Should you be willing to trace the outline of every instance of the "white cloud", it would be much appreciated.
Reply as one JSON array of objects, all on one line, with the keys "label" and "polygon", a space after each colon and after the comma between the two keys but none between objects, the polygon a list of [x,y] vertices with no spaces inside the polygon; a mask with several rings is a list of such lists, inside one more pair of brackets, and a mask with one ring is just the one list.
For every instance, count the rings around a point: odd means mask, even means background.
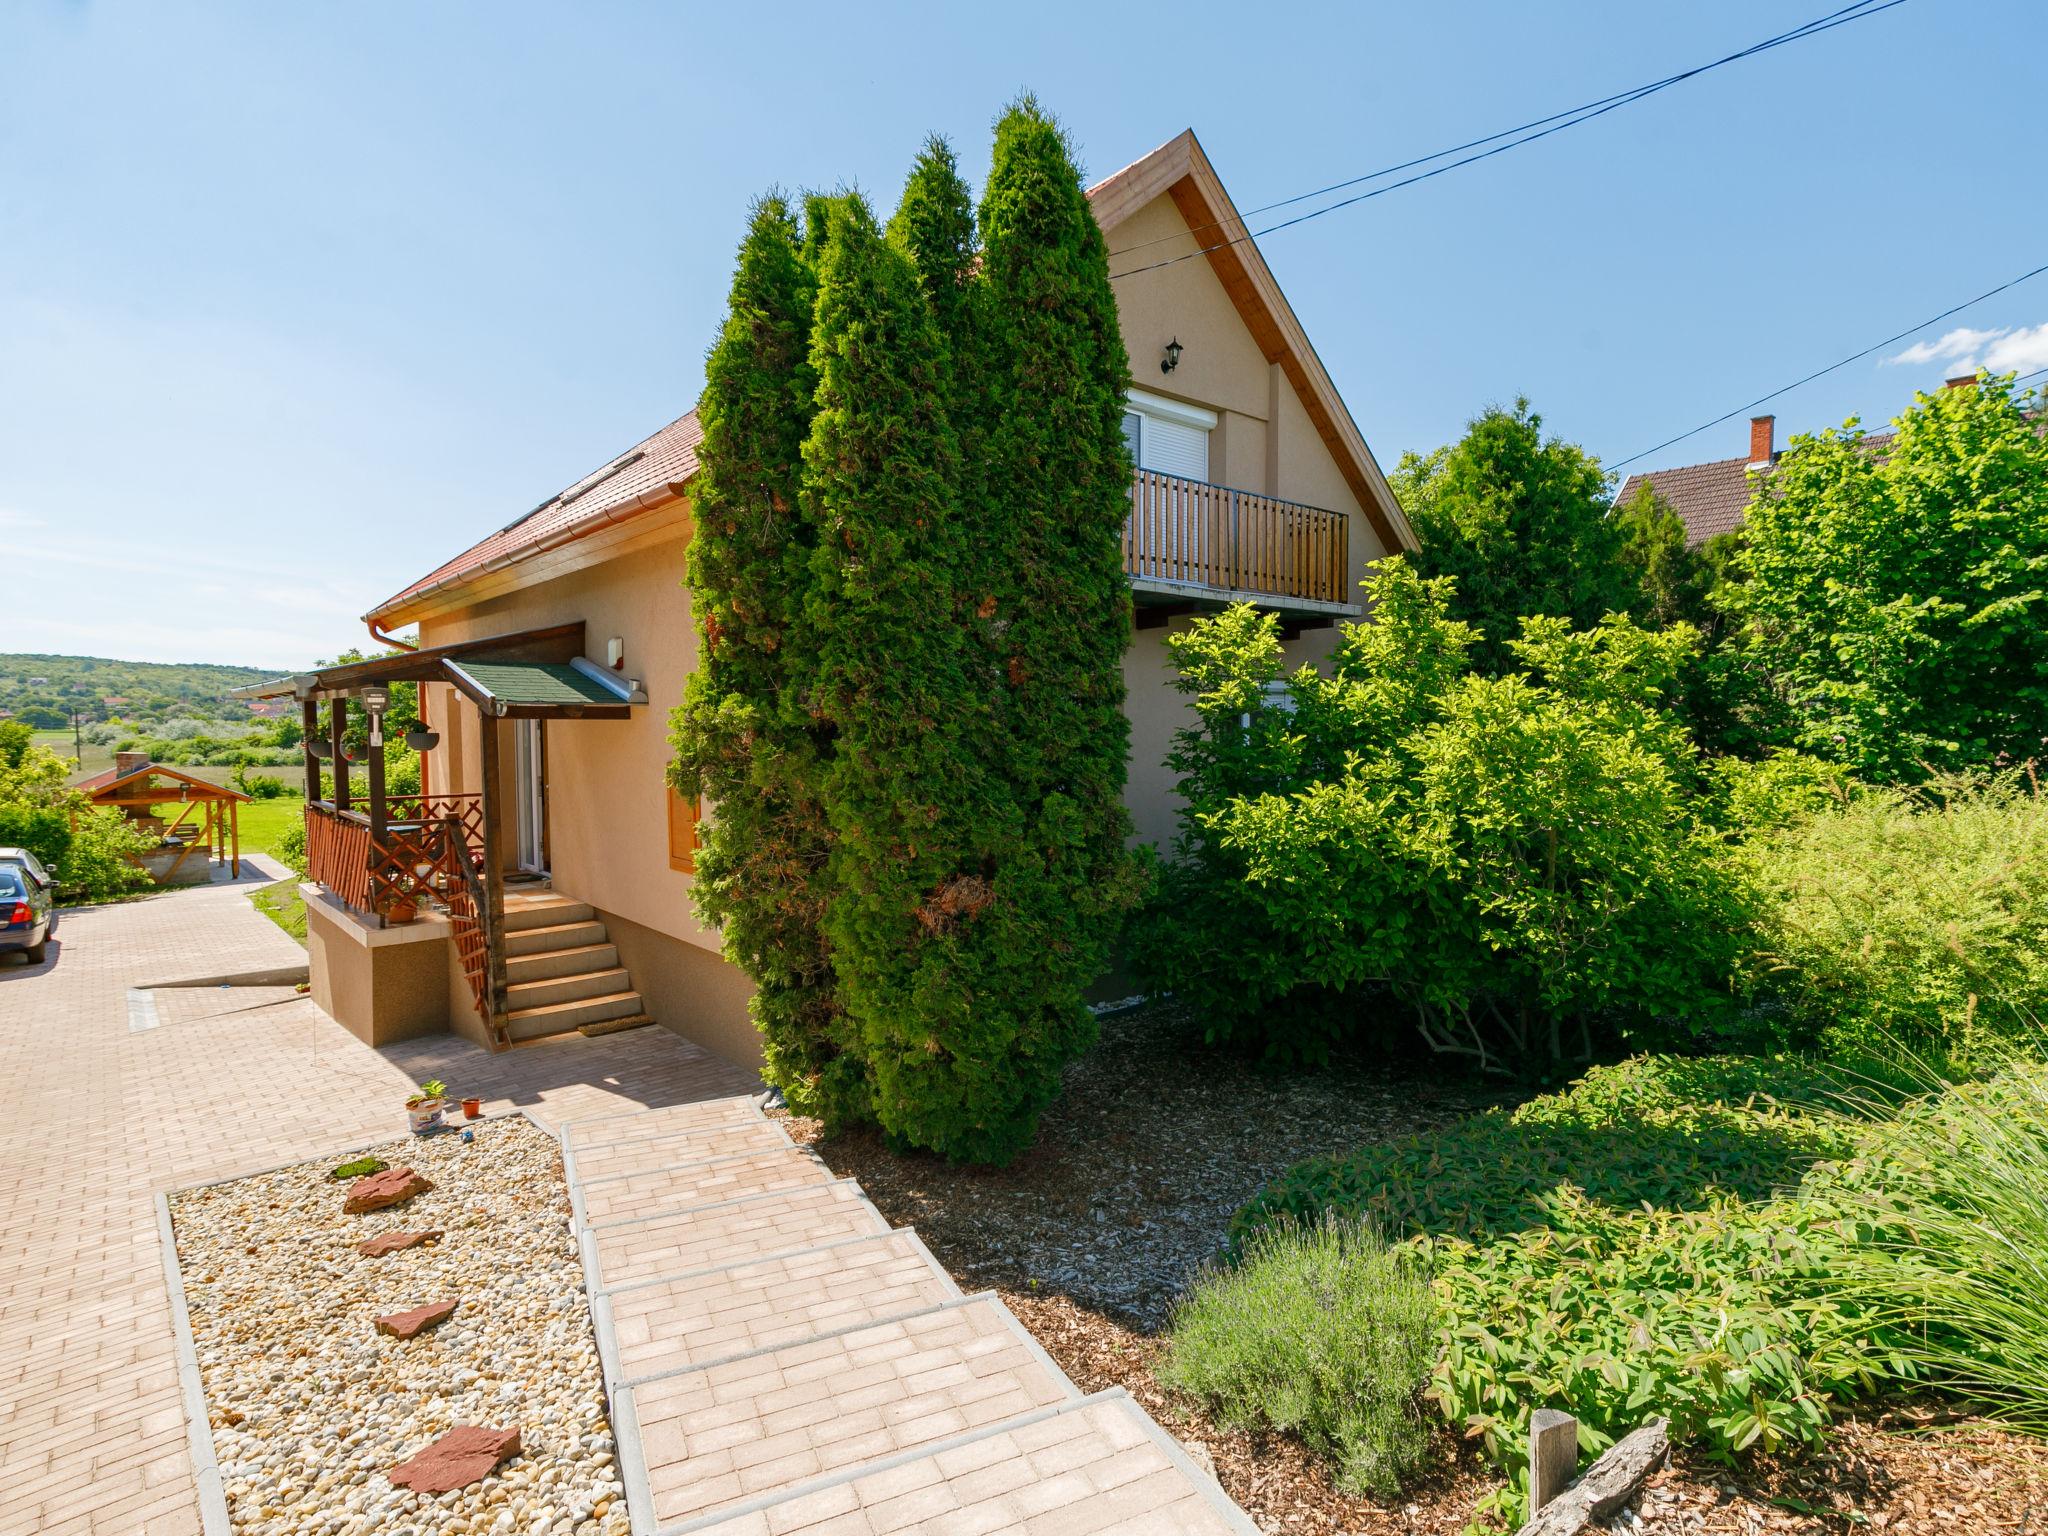
[{"label": "white cloud", "polygon": [[0,529],[31,529],[47,526],[44,520],[16,510],[0,506]]},{"label": "white cloud", "polygon": [[2048,321],[2036,326],[1989,329],[1956,328],[1932,340],[1918,342],[1885,360],[1889,364],[1922,365],[1938,361],[1950,364],[1949,374],[1960,375],[1986,369],[1995,374],[2014,372],[2024,375],[2048,367]]}]

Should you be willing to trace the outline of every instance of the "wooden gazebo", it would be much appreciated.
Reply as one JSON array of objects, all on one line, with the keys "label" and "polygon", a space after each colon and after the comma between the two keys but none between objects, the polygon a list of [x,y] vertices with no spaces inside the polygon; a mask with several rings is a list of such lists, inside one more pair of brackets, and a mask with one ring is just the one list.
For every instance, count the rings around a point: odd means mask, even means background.
[{"label": "wooden gazebo", "polygon": [[[507,719],[624,719],[646,696],[583,658],[585,624],[577,622],[331,666],[234,691],[245,698],[295,697],[303,709],[308,875],[335,899],[377,927],[413,921],[423,907],[446,913],[465,977],[494,1045],[503,1046],[507,980],[503,939],[505,849],[500,789],[498,722]],[[480,789],[473,793],[433,793],[423,772],[420,793],[388,793],[381,749],[366,753],[362,796],[357,797],[345,744],[351,704],[370,715],[372,743],[381,746],[381,711],[392,683],[446,683],[477,711]],[[320,704],[331,705],[327,733],[320,734]]]},{"label": "wooden gazebo", "polygon": [[[151,760],[143,753],[117,753],[115,766],[78,784],[92,806],[116,809],[138,828],[157,840],[155,850],[132,858],[159,886],[194,884],[211,878],[210,864],[216,858],[229,864],[232,876],[239,877],[239,840],[238,807],[251,797]],[[190,867],[196,854],[199,868]]]}]

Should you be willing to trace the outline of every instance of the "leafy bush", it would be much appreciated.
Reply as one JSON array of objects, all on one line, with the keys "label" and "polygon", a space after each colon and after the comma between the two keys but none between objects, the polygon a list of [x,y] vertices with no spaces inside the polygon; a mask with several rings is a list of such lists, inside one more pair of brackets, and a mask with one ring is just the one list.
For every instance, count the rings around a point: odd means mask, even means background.
[{"label": "leafy bush", "polygon": [[1919,790],[1867,792],[1753,841],[1743,850],[1760,891],[1758,956],[1750,963],[1760,984],[1776,991],[1808,1029],[1838,1056],[1886,1055],[1901,1046],[1966,1062],[1988,1041],[2031,1041],[2048,1009],[2048,801],[2027,777],[1939,780]]},{"label": "leafy bush", "polygon": [[[1136,947],[1150,981],[1192,1003],[1216,1035],[1253,1040],[1274,1056],[1317,1056],[1364,1018],[1373,988],[1385,988],[1437,1049],[1467,1052],[1486,1064],[1585,1049],[1596,1026],[1639,1039],[1693,1030],[1729,1011],[1728,985],[1748,913],[1695,787],[1695,753],[1685,729],[1664,706],[1666,691],[1693,641],[1688,628],[1650,634],[1617,617],[1588,632],[1532,617],[1509,647],[1526,672],[1492,679],[1471,672],[1472,628],[1451,619],[1452,583],[1418,578],[1400,558],[1378,562],[1365,584],[1373,621],[1345,627],[1327,677],[1305,667],[1275,694],[1282,656],[1274,617],[1242,606],[1172,637],[1181,690],[1194,698],[1197,724],[1179,734],[1172,759],[1187,806],[1179,846]],[[1333,1002],[1319,1014],[1289,1010],[1305,997]]]},{"label": "leafy bush", "polygon": [[1232,1231],[1241,1242],[1272,1222],[1315,1222],[1333,1214],[1370,1219],[1391,1235],[1455,1236],[1478,1242],[1553,1223],[1564,1194],[1612,1212],[1710,1208],[1731,1199],[1764,1199],[1821,1159],[1847,1155],[1852,1133],[1829,1107],[1846,1080],[1819,1068],[1757,1058],[1682,1058],[1643,1057],[1593,1069],[1565,1091],[1469,1118],[1447,1131],[1306,1161],[1291,1168],[1238,1212]]},{"label": "leafy bush", "polygon": [[1928,1377],[2034,1434],[2048,1434],[2048,1068],[2029,1063],[1983,1083],[1944,1086],[1870,1138],[1859,1157],[1828,1178],[1845,1210],[1879,1235],[1848,1253],[1841,1285],[1901,1335],[1901,1348]]},{"label": "leafy bush", "polygon": [[1240,1212],[1235,1229],[1246,1272],[1270,1263],[1267,1233],[1335,1219],[1369,1219],[1396,1236],[1433,1278],[1439,1326],[1427,1398],[1461,1432],[1476,1436],[1514,1478],[1492,1512],[1517,1521],[1525,1494],[1527,1416],[1537,1407],[1562,1407],[1580,1420],[1582,1448],[1596,1453],[1656,1413],[1671,1416],[1674,1431],[1718,1457],[1819,1441],[1836,1402],[1864,1397],[1880,1382],[1913,1374],[1895,1326],[1837,1280],[1869,1226],[1839,1196],[1837,1170],[1882,1131],[1890,1100],[1874,1089],[1853,1115],[1844,1077],[1820,1067],[1751,1058],[1663,1058],[1596,1069],[1566,1091],[1471,1119],[1448,1133],[1297,1167]]},{"label": "leafy bush", "polygon": [[292,823],[278,838],[274,850],[278,858],[301,875],[307,872],[306,828],[303,819]]},{"label": "leafy bush", "polygon": [[19,722],[0,722],[0,844],[26,847],[53,871],[61,893],[68,898],[105,899],[147,886],[149,878],[127,855],[146,851],[152,842],[116,811],[91,808],[83,794],[65,786],[69,761],[33,744],[28,729]]},{"label": "leafy bush", "polygon": [[1424,1268],[1408,1250],[1389,1248],[1369,1225],[1339,1220],[1267,1228],[1251,1238],[1242,1265],[1200,1274],[1175,1312],[1171,1350],[1160,1372],[1162,1381],[1212,1403],[1225,1425],[1291,1431],[1338,1463],[1340,1486],[1388,1497],[1425,1458],[1430,1436],[1417,1400],[1436,1353],[1437,1310]]},{"label": "leafy bush", "polygon": [[1807,748],[1842,761],[1867,778],[1912,782],[1932,771],[2010,766],[2042,755],[2048,707],[2048,598],[2041,576],[2048,559],[2048,446],[2030,413],[2043,402],[2039,391],[2019,396],[1989,378],[1974,387],[1918,396],[1879,455],[1852,420],[1840,430],[1796,439],[1769,476],[1760,478],[1744,521],[1743,580],[1729,589],[1756,651],[1792,707]]}]

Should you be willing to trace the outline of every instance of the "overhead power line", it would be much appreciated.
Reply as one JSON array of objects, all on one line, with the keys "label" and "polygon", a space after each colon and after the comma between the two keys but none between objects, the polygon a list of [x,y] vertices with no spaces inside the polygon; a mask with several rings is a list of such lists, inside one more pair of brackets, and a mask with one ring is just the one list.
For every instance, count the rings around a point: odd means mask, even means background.
[{"label": "overhead power line", "polygon": [[[1255,231],[1151,263],[1111,274],[1113,281],[1170,266],[1283,230],[1545,138],[1729,64],[1871,17],[1903,4],[1907,0],[1858,0],[1850,5],[1722,57],[1667,77],[1475,140],[1250,210],[1240,217],[1247,218],[1328,195],[1456,155],[1464,155],[1395,182],[1368,190]],[[1112,260],[1181,237],[1177,232],[1110,252]],[[1188,231],[1196,235],[1223,227],[1218,220]]]},{"label": "overhead power line", "polygon": [[1970,299],[1964,301],[1883,340],[1876,342],[1784,386],[1640,452],[1607,465],[1610,470],[1626,466],[1744,414],[1765,403],[1894,344],[2048,271],[2048,264],[2043,264]]}]

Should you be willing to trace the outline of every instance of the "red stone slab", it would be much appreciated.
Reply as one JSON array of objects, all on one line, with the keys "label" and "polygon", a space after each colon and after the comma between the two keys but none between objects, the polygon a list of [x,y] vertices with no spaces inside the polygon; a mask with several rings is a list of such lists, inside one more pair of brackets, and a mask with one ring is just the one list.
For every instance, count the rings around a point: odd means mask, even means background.
[{"label": "red stone slab", "polygon": [[393,1485],[431,1494],[453,1491],[480,1480],[504,1460],[521,1453],[520,1430],[518,1426],[501,1429],[458,1425],[404,1462],[388,1470],[387,1476]]},{"label": "red stone slab", "polygon": [[438,1240],[444,1235],[440,1230],[401,1231],[386,1233],[357,1245],[359,1255],[376,1258]]},{"label": "red stone slab", "polygon": [[390,1169],[358,1179],[351,1187],[343,1208],[346,1214],[362,1214],[387,1208],[399,1204],[434,1188],[430,1182],[408,1166]]},{"label": "red stone slab", "polygon": [[459,1299],[452,1299],[447,1301],[423,1306],[403,1312],[379,1317],[376,1321],[376,1330],[402,1340],[411,1339],[427,1329],[447,1320],[456,1310]]}]

